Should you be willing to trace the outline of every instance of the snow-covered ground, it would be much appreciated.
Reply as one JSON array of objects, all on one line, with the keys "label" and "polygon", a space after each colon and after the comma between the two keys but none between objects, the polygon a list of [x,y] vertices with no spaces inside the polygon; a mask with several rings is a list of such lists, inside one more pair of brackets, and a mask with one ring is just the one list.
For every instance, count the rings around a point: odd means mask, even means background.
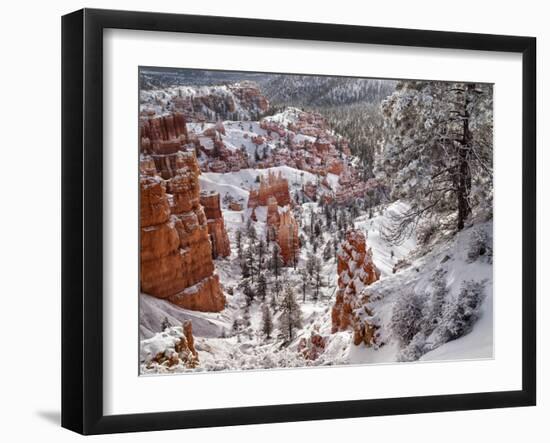
[{"label": "snow-covered ground", "polygon": [[[277,334],[280,311],[273,309],[274,330],[271,338],[266,339],[261,330],[263,300],[254,300],[247,309],[246,298],[239,286],[241,275],[236,243],[237,231],[246,232],[248,222],[246,206],[249,190],[257,185],[257,174],[267,174],[267,170],[248,169],[229,173],[203,173],[200,178],[201,189],[220,191],[221,196],[228,194],[235,199],[244,201],[245,210],[233,212],[224,206],[223,213],[232,251],[229,258],[215,260],[215,267],[227,295],[227,307],[220,313],[203,313],[184,310],[165,301],[141,294],[140,329],[143,339],[166,341],[166,335],[160,332],[162,322],[166,320],[173,326],[180,325],[185,320],[192,320],[195,345],[199,355],[200,365],[195,370],[232,370],[331,365],[389,363],[397,361],[401,347],[391,328],[392,307],[405,290],[428,295],[431,290],[431,278],[436,269],[443,266],[447,271],[447,297],[455,297],[465,280],[485,281],[485,294],[474,329],[462,337],[445,343],[421,356],[420,360],[444,360],[492,357],[492,265],[483,259],[470,262],[466,256],[473,229],[483,229],[492,236],[492,222],[466,229],[454,237],[435,243],[427,253],[421,249],[413,237],[398,246],[388,244],[381,236],[381,230],[391,212],[404,210],[407,206],[403,202],[377,207],[370,213],[363,211],[353,221],[353,226],[367,233],[367,245],[372,249],[374,262],[381,272],[381,279],[367,288],[371,297],[371,308],[380,321],[381,345],[375,348],[352,344],[352,331],[331,333],[331,312],[337,286],[336,260],[333,253],[328,259],[323,259],[324,246],[336,236],[324,228],[319,237],[317,253],[309,241],[302,246],[297,267],[303,268],[309,255],[314,254],[321,259],[323,282],[318,299],[314,299],[311,285],[307,288],[305,301],[300,290],[302,278],[293,268],[283,268],[280,281],[294,288],[302,314],[303,326],[292,341],[285,346]],[[299,351],[300,341],[309,338],[313,333],[326,337],[326,348],[316,360],[306,360]],[[317,203],[308,202],[297,208],[296,218],[304,221],[299,234],[306,235],[304,228],[313,213],[322,220],[322,210]],[[302,180],[312,178],[302,171],[284,166],[270,169],[281,172],[288,180],[293,191],[301,189]],[[259,239],[265,235],[265,208],[256,208],[257,221],[253,224]],[[190,371],[186,368],[154,366],[148,369],[142,364],[143,373]],[[393,274],[393,267],[400,259],[407,259],[411,265]],[[270,291],[275,283],[270,272],[264,271]],[[246,323],[237,333],[234,329],[235,321],[242,322]],[[269,294],[264,303],[271,303]],[[243,244],[248,244],[243,234]]]},{"label": "snow-covered ground", "polygon": [[[314,174],[287,166],[277,166],[260,170],[256,169],[243,169],[237,172],[218,173],[210,172],[202,173],[199,178],[201,190],[214,191],[218,191],[223,202],[224,197],[229,196],[235,200],[244,202],[245,207],[247,205],[249,192],[250,190],[258,187],[258,176],[263,175],[265,178],[270,172],[281,175],[288,180],[290,193],[300,190],[305,183],[309,182],[316,182],[316,177]],[[337,182],[337,177],[335,181],[332,177],[331,180]],[[330,177],[334,174],[328,174]]]}]

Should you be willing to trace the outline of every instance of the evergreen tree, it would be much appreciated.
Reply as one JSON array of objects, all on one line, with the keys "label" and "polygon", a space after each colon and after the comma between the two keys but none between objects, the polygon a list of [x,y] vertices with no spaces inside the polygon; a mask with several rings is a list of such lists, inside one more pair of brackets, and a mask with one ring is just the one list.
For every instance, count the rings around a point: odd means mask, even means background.
[{"label": "evergreen tree", "polygon": [[300,308],[296,301],[294,293],[290,285],[287,285],[284,292],[282,302],[281,300],[280,307],[281,313],[279,321],[279,328],[281,335],[287,343],[293,340],[296,334],[296,330],[302,327],[302,316]]},{"label": "evergreen tree", "polygon": [[420,220],[444,221],[452,219],[456,230],[462,230],[468,217],[476,206],[483,212],[489,212],[492,205],[492,159],[493,145],[492,86],[470,83],[404,81],[398,83],[395,93],[384,102],[382,109],[388,131],[388,136],[378,169],[380,178],[385,178],[391,187],[391,198],[404,198],[411,204],[407,211],[393,215],[392,222],[383,232],[385,239],[399,244],[414,231]]},{"label": "evergreen tree", "polygon": [[314,265],[314,287],[315,285],[314,299],[316,302],[319,298],[320,289],[323,285],[322,280],[322,265],[320,260],[316,258]]},{"label": "evergreen tree", "polygon": [[330,260],[333,256],[333,243],[330,239],[323,250],[323,259],[326,261]]},{"label": "evergreen tree", "polygon": [[235,240],[236,238],[237,254],[239,259],[241,260],[243,257],[242,238],[242,234],[241,230],[237,230]]},{"label": "evergreen tree", "polygon": [[307,257],[306,266],[307,274],[308,272],[310,278],[312,278],[314,273],[315,268],[315,264],[317,259],[311,252],[308,252]]},{"label": "evergreen tree", "polygon": [[308,272],[306,268],[301,268],[299,271],[300,279],[300,283],[302,294],[302,301],[305,302],[306,300],[306,294],[309,282],[309,276]]},{"label": "evergreen tree", "polygon": [[273,297],[275,301],[278,301],[279,297],[279,295],[282,289],[282,285],[280,280],[278,279],[276,279],[273,283],[272,287],[272,291]]},{"label": "evergreen tree", "polygon": [[442,268],[438,268],[434,273],[431,280],[432,282],[433,291],[431,297],[431,303],[428,328],[427,333],[431,333],[437,324],[440,322],[444,305],[446,301],[446,297],[448,292],[446,280],[446,271]]},{"label": "evergreen tree", "polygon": [[233,323],[232,324],[232,331],[233,335],[238,335],[240,330],[240,321],[239,323],[238,319],[234,319]]},{"label": "evergreen tree", "polygon": [[253,242],[257,239],[257,234],[252,219],[248,218],[246,227],[247,233],[247,235],[250,241]]},{"label": "evergreen tree", "polygon": [[258,267],[257,265],[258,272],[259,274],[263,270],[264,264],[264,259],[266,252],[266,245],[262,238],[260,239],[257,245]]},{"label": "evergreen tree", "polygon": [[162,321],[161,326],[161,331],[163,331],[171,327],[171,324],[166,316],[165,316]]},{"label": "evergreen tree", "polygon": [[277,243],[274,243],[272,249],[272,255],[270,263],[271,270],[276,279],[280,276],[282,267],[283,267],[284,263],[281,256],[281,252],[280,248]]},{"label": "evergreen tree", "polygon": [[241,285],[242,291],[245,296],[247,305],[248,306],[253,302],[255,298],[255,294],[254,290],[250,287],[248,280],[244,280]]},{"label": "evergreen tree", "polygon": [[265,301],[267,293],[267,281],[264,274],[260,273],[257,280],[256,287],[256,295],[263,301]]},{"label": "evergreen tree", "polygon": [[241,273],[242,279],[246,279],[250,278],[251,274],[251,271],[248,259],[247,261],[245,256],[240,261]]},{"label": "evergreen tree", "polygon": [[271,334],[273,330],[273,322],[272,318],[271,311],[268,305],[264,303],[262,306],[262,331],[268,340],[269,339],[271,338]]}]

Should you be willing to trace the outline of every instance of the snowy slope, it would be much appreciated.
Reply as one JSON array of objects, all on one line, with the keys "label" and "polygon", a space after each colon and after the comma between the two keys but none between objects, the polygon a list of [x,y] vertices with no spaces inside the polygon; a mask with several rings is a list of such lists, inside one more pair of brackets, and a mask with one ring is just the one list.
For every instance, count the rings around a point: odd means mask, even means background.
[{"label": "snowy slope", "polygon": [[218,191],[222,199],[227,195],[231,196],[234,200],[243,200],[246,206],[250,189],[258,188],[258,175],[267,176],[269,172],[280,173],[288,180],[291,192],[301,189],[303,183],[316,180],[316,176],[306,171],[302,171],[288,166],[278,166],[259,170],[257,169],[242,169],[237,172],[220,173],[204,172],[199,176],[201,190]]}]

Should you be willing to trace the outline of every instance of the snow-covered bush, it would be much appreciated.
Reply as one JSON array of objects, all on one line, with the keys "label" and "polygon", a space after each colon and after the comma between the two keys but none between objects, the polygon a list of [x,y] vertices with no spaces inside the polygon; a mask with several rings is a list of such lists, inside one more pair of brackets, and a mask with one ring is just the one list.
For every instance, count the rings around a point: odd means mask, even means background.
[{"label": "snow-covered bush", "polygon": [[404,348],[397,354],[397,361],[404,362],[416,361],[425,353],[427,352],[426,345],[426,335],[421,331],[414,336],[409,344]]},{"label": "snow-covered bush", "polygon": [[471,281],[463,281],[459,294],[454,298],[445,304],[440,322],[434,333],[436,341],[442,344],[448,341],[456,339],[470,332],[479,315],[479,308],[484,296],[484,282],[469,280]]},{"label": "snow-covered bush", "polygon": [[477,228],[471,231],[469,242],[468,244],[467,257],[467,261],[471,263],[477,260],[480,256],[485,256],[490,263],[492,263],[492,257],[493,253],[492,248],[492,242],[490,238],[485,230],[481,228]]},{"label": "snow-covered bush", "polygon": [[424,301],[420,296],[413,292],[409,292],[401,295],[393,306],[391,318],[391,329],[394,335],[401,344],[403,346],[407,345],[412,341],[413,337],[421,331],[424,320]]}]

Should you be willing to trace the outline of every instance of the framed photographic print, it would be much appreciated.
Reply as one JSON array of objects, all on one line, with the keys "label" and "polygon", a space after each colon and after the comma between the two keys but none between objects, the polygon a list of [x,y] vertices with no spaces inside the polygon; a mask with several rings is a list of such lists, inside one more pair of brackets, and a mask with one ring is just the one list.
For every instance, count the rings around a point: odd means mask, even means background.
[{"label": "framed photographic print", "polygon": [[63,188],[62,426],[84,434],[124,432],[535,405],[536,391],[535,50],[535,38],[230,18],[84,9],[62,17]]}]

